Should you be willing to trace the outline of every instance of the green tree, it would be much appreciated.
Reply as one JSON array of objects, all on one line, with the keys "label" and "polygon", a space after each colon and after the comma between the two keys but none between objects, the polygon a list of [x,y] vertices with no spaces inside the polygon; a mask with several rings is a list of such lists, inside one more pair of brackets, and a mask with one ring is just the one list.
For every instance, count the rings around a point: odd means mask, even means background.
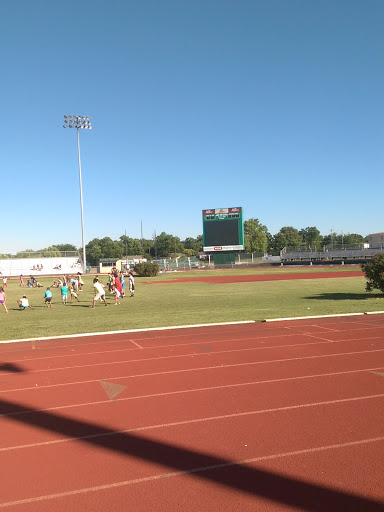
[{"label": "green tree", "polygon": [[363,244],[365,240],[365,238],[361,235],[353,233],[354,234],[348,234],[344,235],[343,240],[344,238],[344,244]]},{"label": "green tree", "polygon": [[245,251],[249,253],[258,252],[266,253],[268,246],[268,231],[266,227],[260,223],[258,219],[252,218],[244,222],[244,233]]},{"label": "green tree", "polygon": [[131,238],[125,235],[124,235],[120,237],[120,242],[123,244],[124,248],[124,255],[142,255],[144,251],[143,252],[143,247],[141,241],[142,240]]},{"label": "green tree", "polygon": [[124,244],[120,241],[113,241],[110,237],[105,237],[99,241],[100,243],[103,255],[102,258],[111,258],[122,259],[124,252]]},{"label": "green tree", "polygon": [[78,248],[71,244],[57,244],[55,247],[60,251],[64,252],[67,251],[78,251]]},{"label": "green tree", "polygon": [[100,239],[96,238],[95,238],[86,245],[86,250],[87,260],[90,265],[94,266],[96,265],[98,260],[103,257],[102,249],[100,241]]},{"label": "green tree", "polygon": [[298,230],[290,226],[286,226],[281,229],[274,237],[273,245],[275,250],[281,250],[285,247],[298,247],[303,245],[303,240]]},{"label": "green tree", "polygon": [[322,235],[321,235],[319,230],[315,227],[305,227],[307,228],[299,230],[299,235],[301,236],[304,243],[306,245],[310,248],[315,249],[320,249],[322,245],[323,239]]},{"label": "green tree", "polygon": [[184,249],[183,245],[178,237],[163,232],[156,237],[156,242],[157,252],[158,256],[165,257],[172,253],[182,253]]},{"label": "green tree", "polygon": [[186,238],[183,242],[182,241],[185,250],[191,250],[196,254],[197,252],[201,252],[203,249],[203,237],[204,236],[200,235],[195,238],[191,237]]},{"label": "green tree", "polygon": [[384,293],[384,253],[379,253],[374,256],[371,261],[367,261],[360,266],[365,274],[367,280],[366,287],[366,291],[369,292],[373,291],[373,289],[377,289]]}]

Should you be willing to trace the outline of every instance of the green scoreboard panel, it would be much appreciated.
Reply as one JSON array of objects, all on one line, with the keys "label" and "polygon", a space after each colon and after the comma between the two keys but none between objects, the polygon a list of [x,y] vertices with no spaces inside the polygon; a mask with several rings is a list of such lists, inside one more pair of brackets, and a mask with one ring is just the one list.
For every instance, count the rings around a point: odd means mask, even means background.
[{"label": "green scoreboard panel", "polygon": [[203,248],[204,252],[235,251],[244,250],[244,231],[242,213],[242,208],[237,207],[233,208],[227,208],[202,210],[203,224]]}]

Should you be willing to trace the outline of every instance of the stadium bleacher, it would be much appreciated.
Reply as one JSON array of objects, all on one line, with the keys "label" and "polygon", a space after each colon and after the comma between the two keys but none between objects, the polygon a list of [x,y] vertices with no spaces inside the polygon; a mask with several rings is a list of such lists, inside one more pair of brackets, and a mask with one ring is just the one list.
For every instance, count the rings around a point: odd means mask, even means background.
[{"label": "stadium bleacher", "polygon": [[39,258],[20,258],[0,259],[0,271],[3,276],[12,277],[23,275],[24,276],[28,276],[32,275],[36,277],[40,276],[49,275],[76,274],[79,272],[83,273],[84,272],[82,260],[78,257],[43,257]]}]

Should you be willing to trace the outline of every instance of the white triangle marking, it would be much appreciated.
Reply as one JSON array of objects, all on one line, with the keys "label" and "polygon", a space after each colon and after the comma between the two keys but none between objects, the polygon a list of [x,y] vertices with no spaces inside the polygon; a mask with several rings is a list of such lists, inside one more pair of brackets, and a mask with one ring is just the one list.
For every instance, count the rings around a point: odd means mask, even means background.
[{"label": "white triangle marking", "polygon": [[99,381],[100,384],[110,400],[111,400],[123,392],[126,388],[126,386],[121,385],[104,381]]}]

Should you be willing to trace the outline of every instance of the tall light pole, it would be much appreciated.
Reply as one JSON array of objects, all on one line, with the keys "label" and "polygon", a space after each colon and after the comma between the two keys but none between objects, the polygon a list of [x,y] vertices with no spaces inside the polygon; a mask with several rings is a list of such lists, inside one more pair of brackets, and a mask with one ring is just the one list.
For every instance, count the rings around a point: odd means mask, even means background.
[{"label": "tall light pole", "polygon": [[80,151],[80,146],[79,129],[92,129],[90,118],[85,116],[70,115],[68,116],[64,115],[64,128],[76,128],[77,130],[78,161],[79,169],[80,200],[81,210],[81,217],[82,237],[83,259],[84,271],[86,271],[86,251],[85,246],[84,223],[83,201],[82,182],[81,164]]}]

